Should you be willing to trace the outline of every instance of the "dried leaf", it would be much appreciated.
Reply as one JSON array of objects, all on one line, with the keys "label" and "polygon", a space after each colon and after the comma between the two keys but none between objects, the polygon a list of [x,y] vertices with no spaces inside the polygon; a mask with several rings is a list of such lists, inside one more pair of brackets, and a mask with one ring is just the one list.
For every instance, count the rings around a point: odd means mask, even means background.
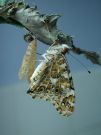
[{"label": "dried leaf", "polygon": [[101,59],[100,55],[99,55],[95,52],[86,52],[85,54],[86,58],[90,60],[93,64],[96,64],[101,65]]},{"label": "dried leaf", "polygon": [[101,65],[101,57],[98,53],[91,51],[87,51],[83,49],[75,47],[76,46],[72,45],[73,48],[72,49],[73,52],[79,55],[81,54],[85,54],[83,55],[88,59],[94,64],[96,64]]},{"label": "dried leaf", "polygon": [[38,41],[34,40],[30,42],[27,49],[23,59],[22,64],[19,71],[19,79],[27,79],[30,83],[30,78],[35,69],[36,59],[36,53],[37,43],[36,42]]}]

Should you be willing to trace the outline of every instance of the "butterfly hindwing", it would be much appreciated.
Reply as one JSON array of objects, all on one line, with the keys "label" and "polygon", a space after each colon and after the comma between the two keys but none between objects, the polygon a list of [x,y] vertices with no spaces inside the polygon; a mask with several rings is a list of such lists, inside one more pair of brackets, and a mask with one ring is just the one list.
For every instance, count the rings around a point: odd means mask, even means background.
[{"label": "butterfly hindwing", "polygon": [[67,116],[71,115],[74,110],[74,106],[75,98],[73,84],[72,77],[71,77],[69,68],[68,64],[65,59],[64,55],[60,54],[58,54],[55,58],[48,62],[45,62],[41,63],[41,67],[39,64],[39,67],[37,69],[37,73],[33,78],[32,76],[32,80],[34,80],[28,91],[29,94],[32,95],[33,98],[38,98],[47,100],[51,102],[55,107],[59,113],[65,116]]}]

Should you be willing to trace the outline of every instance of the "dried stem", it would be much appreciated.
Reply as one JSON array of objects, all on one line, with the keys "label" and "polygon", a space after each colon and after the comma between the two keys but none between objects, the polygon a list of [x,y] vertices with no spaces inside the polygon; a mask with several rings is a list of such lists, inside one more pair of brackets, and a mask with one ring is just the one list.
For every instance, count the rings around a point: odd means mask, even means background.
[{"label": "dried stem", "polygon": [[3,6],[0,6],[0,23],[6,23],[14,25],[27,29],[32,37],[34,37],[40,41],[46,44],[50,45],[54,43],[54,42],[62,44],[67,44],[71,47],[71,51],[72,51],[77,54],[84,54],[84,56],[88,59],[94,64],[96,64],[101,65],[100,56],[95,52],[86,51],[80,48],[78,48],[75,46],[74,46],[72,37],[69,35],[65,35],[62,31],[57,28],[57,21],[60,17],[60,15],[56,14],[46,15],[48,14],[43,14],[38,11],[37,6],[30,7],[29,5],[23,2],[15,2],[15,1],[13,2],[4,4]]}]

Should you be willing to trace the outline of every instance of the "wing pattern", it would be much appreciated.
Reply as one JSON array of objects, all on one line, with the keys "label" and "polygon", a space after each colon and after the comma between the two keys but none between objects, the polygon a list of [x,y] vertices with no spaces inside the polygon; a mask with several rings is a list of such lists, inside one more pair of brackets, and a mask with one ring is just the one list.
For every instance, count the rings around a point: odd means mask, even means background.
[{"label": "wing pattern", "polygon": [[[60,114],[64,116],[68,116],[71,115],[74,110],[75,97],[74,92],[74,88],[71,73],[70,75],[70,70],[67,62],[66,61],[65,56],[61,53],[54,53],[54,55],[51,55],[50,59],[47,59],[43,60],[40,64],[36,69],[31,78],[31,82],[32,82],[28,91],[28,95],[29,94],[34,98],[45,99],[43,100],[49,101],[54,105],[56,109]],[[49,54],[48,55],[49,57]]]}]

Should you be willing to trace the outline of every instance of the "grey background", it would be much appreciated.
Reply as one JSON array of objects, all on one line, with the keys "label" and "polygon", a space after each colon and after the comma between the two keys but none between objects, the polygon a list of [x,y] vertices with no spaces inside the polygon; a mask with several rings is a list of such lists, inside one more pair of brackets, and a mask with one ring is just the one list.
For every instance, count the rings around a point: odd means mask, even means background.
[{"label": "grey background", "polygon": [[[27,45],[23,39],[23,35],[25,31],[10,25],[6,25],[2,24],[0,27],[0,88],[0,135],[45,135],[61,135],[61,134],[65,135],[69,134],[70,135],[79,135],[77,134],[84,135],[97,135],[101,134],[101,89],[101,67],[92,64],[87,60],[81,56],[74,56],[79,59],[93,72],[90,76],[85,69],[81,67],[81,65],[75,61],[75,59],[70,56],[67,56],[68,58],[74,80],[75,87],[76,91],[76,108],[75,112],[71,117],[67,118],[60,116],[56,111],[53,106],[49,103],[44,101],[32,100],[30,96],[26,94],[28,87],[28,83],[25,81],[20,81],[18,78],[18,72],[24,53],[26,49]],[[33,3],[37,5],[41,13],[58,13],[64,16],[60,19],[58,23],[58,27],[64,31],[64,33],[74,36],[74,43],[79,47],[89,50],[98,51],[96,52],[101,53],[100,41],[101,37],[101,1],[99,0],[53,0],[55,1],[47,0],[39,0],[33,1],[29,0],[28,2],[31,4]],[[47,48],[47,46],[42,44],[43,43],[38,42],[38,52],[43,53]],[[40,58],[38,55],[38,59]]]}]

